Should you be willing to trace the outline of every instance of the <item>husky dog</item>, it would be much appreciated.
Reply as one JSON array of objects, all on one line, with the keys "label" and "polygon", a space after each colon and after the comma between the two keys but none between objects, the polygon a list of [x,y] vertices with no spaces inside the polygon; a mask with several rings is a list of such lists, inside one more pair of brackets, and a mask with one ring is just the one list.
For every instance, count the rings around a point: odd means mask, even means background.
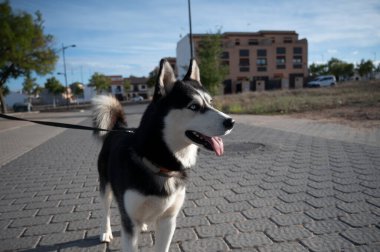
[{"label": "husky dog", "polygon": [[104,204],[105,214],[101,225],[100,242],[109,242],[113,238],[110,221],[110,207],[113,195],[116,199],[121,217],[122,235],[121,240],[123,251],[133,252],[138,250],[138,233],[142,230],[146,230],[147,223],[156,223],[155,241],[156,251],[163,252],[169,250],[170,243],[176,227],[176,218],[183,204],[185,197],[185,182],[187,177],[186,170],[195,165],[199,146],[215,152],[217,156],[222,155],[224,150],[222,140],[219,136],[228,134],[234,126],[234,119],[212,107],[210,95],[206,92],[201,83],[199,69],[195,60],[191,60],[188,72],[183,80],[176,80],[174,73],[169,63],[164,58],[160,63],[159,72],[152,101],[146,110],[137,129],[133,130],[126,130],[126,124],[122,107],[117,100],[109,96],[99,96],[93,99],[94,111],[94,124],[98,127],[113,130],[106,134],[94,132],[104,138],[103,146],[99,155],[98,166],[101,198]]}]

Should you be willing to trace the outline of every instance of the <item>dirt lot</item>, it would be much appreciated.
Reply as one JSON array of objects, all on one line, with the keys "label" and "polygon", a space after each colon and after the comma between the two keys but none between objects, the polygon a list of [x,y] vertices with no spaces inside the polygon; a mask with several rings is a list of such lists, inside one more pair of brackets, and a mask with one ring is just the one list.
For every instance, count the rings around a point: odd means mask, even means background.
[{"label": "dirt lot", "polygon": [[300,113],[291,114],[288,116],[295,118],[301,118],[322,121],[339,123],[342,124],[357,128],[380,128],[380,105],[379,104],[369,107],[343,107],[331,109],[326,109],[318,111],[311,111]]}]

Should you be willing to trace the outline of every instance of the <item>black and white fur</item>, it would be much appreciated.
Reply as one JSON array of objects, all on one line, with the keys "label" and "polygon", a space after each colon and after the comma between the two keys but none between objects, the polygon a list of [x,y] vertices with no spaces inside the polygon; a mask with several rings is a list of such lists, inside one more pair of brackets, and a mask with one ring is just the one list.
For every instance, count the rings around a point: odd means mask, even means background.
[{"label": "black and white fur", "polygon": [[195,60],[191,60],[188,72],[183,80],[176,80],[170,64],[165,60],[161,60],[160,67],[153,99],[144,114],[138,128],[132,131],[123,131],[126,127],[122,106],[111,96],[100,96],[93,99],[94,111],[94,124],[99,127],[116,130],[103,135],[104,141],[98,160],[98,168],[100,180],[100,191],[105,211],[100,236],[101,242],[109,242],[113,238],[110,221],[110,207],[113,196],[116,199],[121,216],[122,232],[122,245],[123,251],[133,252],[137,251],[139,230],[146,229],[148,223],[156,224],[156,236],[155,243],[156,251],[162,252],[169,250],[170,243],[176,227],[176,218],[183,204],[185,197],[185,182],[187,177],[186,170],[195,165],[199,146],[203,146],[207,149],[215,151],[218,156],[223,154],[223,142],[219,136],[226,135],[232,130],[234,123],[232,118],[212,107],[211,102],[211,97],[202,86],[200,79],[199,69]]}]

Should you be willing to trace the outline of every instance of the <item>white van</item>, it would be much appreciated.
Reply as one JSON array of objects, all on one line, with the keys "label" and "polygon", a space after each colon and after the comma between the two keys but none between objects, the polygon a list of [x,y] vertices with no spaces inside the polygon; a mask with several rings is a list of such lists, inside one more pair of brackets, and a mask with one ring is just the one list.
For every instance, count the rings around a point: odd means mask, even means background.
[{"label": "white van", "polygon": [[327,75],[325,76],[320,76],[315,79],[314,80],[307,83],[307,87],[327,87],[334,86],[336,83],[336,79],[334,75]]}]

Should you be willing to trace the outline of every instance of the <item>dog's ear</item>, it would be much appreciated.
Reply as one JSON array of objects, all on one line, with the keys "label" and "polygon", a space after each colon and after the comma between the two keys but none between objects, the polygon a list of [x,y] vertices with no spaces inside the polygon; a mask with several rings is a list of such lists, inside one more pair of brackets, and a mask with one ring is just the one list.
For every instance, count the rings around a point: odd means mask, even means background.
[{"label": "dog's ear", "polygon": [[163,58],[160,62],[160,66],[156,84],[155,89],[153,100],[157,100],[163,96],[164,96],[170,92],[170,91],[173,87],[176,80],[174,72],[171,66],[167,60]]},{"label": "dog's ear", "polygon": [[184,80],[195,80],[200,83],[200,73],[198,65],[195,59],[191,59],[188,71],[184,78]]}]

